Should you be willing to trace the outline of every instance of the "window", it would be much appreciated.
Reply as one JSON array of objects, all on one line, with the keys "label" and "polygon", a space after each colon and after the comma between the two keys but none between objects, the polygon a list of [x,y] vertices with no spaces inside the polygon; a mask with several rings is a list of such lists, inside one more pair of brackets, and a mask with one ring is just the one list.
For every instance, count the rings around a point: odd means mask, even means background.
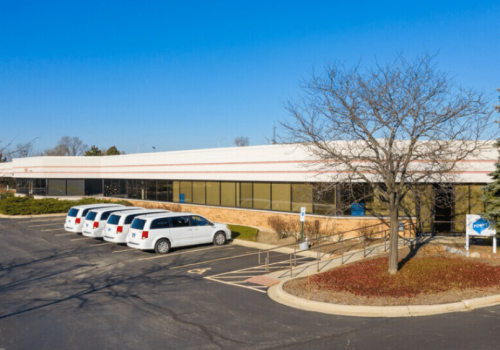
[{"label": "window", "polygon": [[205,204],[205,182],[198,181],[194,181],[193,184],[193,203],[198,204]]},{"label": "window", "polygon": [[156,180],[147,180],[147,185],[146,190],[147,192],[145,198],[142,199],[144,199],[156,201],[157,199],[156,191],[157,187],[156,184]]},{"label": "window", "polygon": [[66,180],[56,179],[50,179],[48,182],[48,195],[51,196],[65,196],[66,194]]},{"label": "window", "polygon": [[67,182],[67,196],[84,196],[85,194],[85,181],[83,180],[78,180],[68,179]]},{"label": "window", "polygon": [[313,213],[313,207],[312,194],[313,190],[311,184],[292,184],[291,187],[292,206],[291,211],[296,212],[300,212],[301,207],[306,207],[306,213]]},{"label": "window", "polygon": [[131,224],[134,219],[138,216],[142,215],[146,215],[143,213],[136,213],[138,214],[133,214],[129,215],[125,218],[124,225],[126,225]]},{"label": "window", "polygon": [[206,194],[207,198],[206,203],[208,205],[220,206],[220,182],[211,182],[207,181],[206,184]]},{"label": "window", "polygon": [[188,216],[182,216],[180,217],[175,217],[171,218],[171,226],[174,227],[183,227],[190,226],[190,221]]},{"label": "window", "polygon": [[86,220],[93,221],[94,221],[94,220],[96,217],[97,213],[92,211],[88,212],[88,213],[86,217]]},{"label": "window", "polygon": [[169,228],[170,226],[170,222],[169,218],[159,218],[161,219],[157,219],[153,220],[150,226],[150,229],[156,229]]},{"label": "window", "polygon": [[172,181],[162,180],[158,180],[157,183],[157,200],[160,201],[172,202],[173,200],[173,186]]},{"label": "window", "polygon": [[234,182],[222,182],[221,185],[221,205],[224,206],[231,207],[235,207],[236,205],[236,183]]},{"label": "window", "polygon": [[335,203],[336,193],[336,188],[330,184],[315,184],[313,187],[313,193],[314,205],[313,209],[315,214],[326,215],[336,215],[336,207]]},{"label": "window", "polygon": [[113,225],[118,225],[119,222],[121,217],[118,215],[111,215],[108,220],[107,223]]},{"label": "window", "polygon": [[254,183],[253,190],[253,203],[255,209],[271,209],[271,183]]},{"label": "window", "polygon": [[131,229],[143,230],[146,222],[147,221],[140,219],[137,218],[132,222]]},{"label": "window", "polygon": [[249,182],[242,182],[240,185],[240,207],[245,208],[253,208],[253,183]]},{"label": "window", "polygon": [[181,181],[180,184],[180,196],[184,195],[184,203],[192,203],[192,181]]},{"label": "window", "polygon": [[198,216],[192,216],[190,217],[191,221],[191,225],[194,226],[204,226],[209,225],[209,221],[202,217]]},{"label": "window", "polygon": [[69,212],[68,215],[70,217],[77,217],[77,215],[79,211],[79,209],[72,208]]},{"label": "window", "polygon": [[291,211],[291,185],[287,184],[273,183],[272,186],[272,210],[281,211]]},{"label": "window", "polygon": [[112,215],[112,211],[108,212],[105,212],[101,214],[101,216],[100,221],[105,220],[107,220],[110,215],[111,213]]}]

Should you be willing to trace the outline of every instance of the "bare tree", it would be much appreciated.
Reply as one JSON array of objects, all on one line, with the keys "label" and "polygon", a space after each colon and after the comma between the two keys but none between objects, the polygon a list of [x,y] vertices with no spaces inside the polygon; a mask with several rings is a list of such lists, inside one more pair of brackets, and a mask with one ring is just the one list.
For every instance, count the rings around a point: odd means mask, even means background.
[{"label": "bare tree", "polygon": [[491,110],[488,99],[479,91],[458,87],[448,75],[437,70],[431,54],[425,53],[411,61],[398,54],[392,62],[364,70],[358,65],[351,69],[337,63],[328,65],[323,75],[312,74],[311,78],[301,85],[305,95],[299,102],[288,102],[287,107],[293,120],[282,124],[288,132],[290,142],[301,143],[317,161],[313,165],[318,171],[328,173],[333,184],[345,184],[364,183],[370,187],[370,192],[388,210],[390,221],[390,253],[388,270],[392,275],[398,271],[398,210],[413,184],[423,184],[429,182],[448,183],[460,164],[487,147],[491,147],[491,143],[483,141],[490,122]]},{"label": "bare tree", "polygon": [[45,150],[45,155],[50,156],[80,156],[86,151],[88,147],[80,138],[76,137],[63,136],[55,147],[51,149]]},{"label": "bare tree", "polygon": [[248,137],[240,136],[241,137],[236,137],[234,141],[233,141],[236,146],[240,147],[249,146],[249,139]]}]

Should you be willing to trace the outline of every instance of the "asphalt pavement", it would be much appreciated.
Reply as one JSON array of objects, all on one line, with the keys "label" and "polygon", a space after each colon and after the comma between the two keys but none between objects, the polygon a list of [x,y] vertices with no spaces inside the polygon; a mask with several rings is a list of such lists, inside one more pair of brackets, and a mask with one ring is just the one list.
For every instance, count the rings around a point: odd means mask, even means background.
[{"label": "asphalt pavement", "polygon": [[[68,233],[62,229],[64,218],[35,218],[31,219],[0,219],[0,349],[197,349],[500,349],[500,306],[466,312],[424,317],[402,318],[363,318],[328,315],[294,309],[274,302],[265,293],[266,287],[246,282],[249,277],[266,273],[258,266],[257,249],[230,244],[220,247],[205,245],[176,249],[163,256]],[[277,269],[290,256],[273,252],[271,259]]]}]

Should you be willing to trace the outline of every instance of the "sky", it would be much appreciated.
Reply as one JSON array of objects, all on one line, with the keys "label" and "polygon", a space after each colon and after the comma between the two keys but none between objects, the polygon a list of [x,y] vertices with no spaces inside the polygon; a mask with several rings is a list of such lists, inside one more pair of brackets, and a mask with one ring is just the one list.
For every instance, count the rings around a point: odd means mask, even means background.
[{"label": "sky", "polygon": [[35,139],[35,151],[52,148],[62,136],[77,136],[87,144],[105,148],[112,146],[129,153],[180,150],[232,146],[237,136],[248,137],[251,145],[268,144],[273,136],[273,125],[277,126],[278,138],[283,131],[278,126],[290,117],[283,104],[304,96],[298,84],[313,72],[321,72],[329,61],[340,61],[350,66],[362,61],[365,67],[390,60],[399,52],[411,58],[425,51],[437,54],[436,61],[440,70],[447,72],[460,84],[491,94],[492,104],[497,101],[500,81],[500,1],[292,1],[216,1],[104,1],[0,1],[0,140],[15,144]]}]

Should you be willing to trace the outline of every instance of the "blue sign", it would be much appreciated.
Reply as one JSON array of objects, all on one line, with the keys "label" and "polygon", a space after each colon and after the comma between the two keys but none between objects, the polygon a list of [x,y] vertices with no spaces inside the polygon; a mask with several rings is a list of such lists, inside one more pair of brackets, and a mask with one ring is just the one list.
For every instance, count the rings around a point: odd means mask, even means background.
[{"label": "blue sign", "polygon": [[180,203],[185,203],[185,194],[180,194]]},{"label": "blue sign", "polygon": [[486,220],[482,218],[473,223],[473,230],[481,234],[481,232],[489,228],[489,222]]},{"label": "blue sign", "polygon": [[365,216],[365,203],[352,203],[351,206],[351,216]]}]

